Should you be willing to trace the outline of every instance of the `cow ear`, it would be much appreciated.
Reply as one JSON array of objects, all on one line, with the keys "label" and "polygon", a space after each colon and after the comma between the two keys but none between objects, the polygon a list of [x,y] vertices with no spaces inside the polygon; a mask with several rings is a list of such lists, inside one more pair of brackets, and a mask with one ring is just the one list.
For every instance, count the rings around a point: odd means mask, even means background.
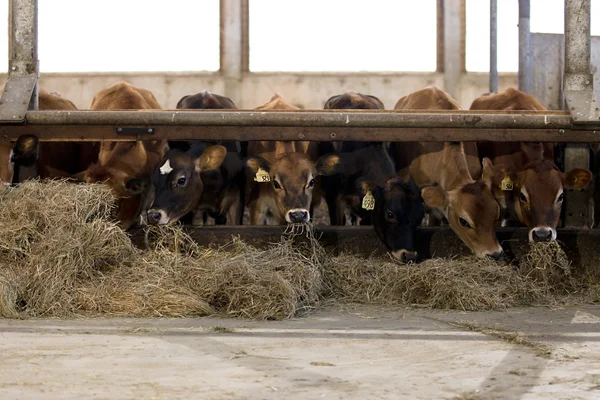
[{"label": "cow ear", "polygon": [[148,186],[148,182],[147,181],[140,178],[133,178],[127,180],[125,186],[128,193],[132,195],[139,195],[147,191]]},{"label": "cow ear", "polygon": [[261,157],[257,156],[249,156],[244,161],[244,165],[249,171],[253,176],[261,169],[267,172],[270,172],[270,164],[266,160]]},{"label": "cow ear", "polygon": [[195,171],[199,173],[202,171],[218,169],[223,162],[227,154],[227,151],[225,147],[220,145],[215,145],[209,147],[204,150],[201,156],[197,158],[194,162],[195,166]]},{"label": "cow ear", "polygon": [[368,191],[369,192],[374,193],[372,192],[376,189],[377,185],[375,182],[366,180],[361,180],[357,182],[357,185],[362,196],[366,195]]},{"label": "cow ear", "polygon": [[333,175],[340,172],[342,160],[341,161],[340,155],[336,154],[327,154],[320,157],[317,161],[316,165],[316,169],[318,174],[328,176]]},{"label": "cow ear", "polygon": [[13,149],[15,160],[22,164],[29,165],[35,163],[37,159],[38,138],[34,135],[21,135],[17,140]]},{"label": "cow ear", "polygon": [[584,169],[575,168],[567,172],[563,173],[564,184],[566,188],[573,189],[583,189],[587,187],[590,183],[593,177],[591,171]]},{"label": "cow ear", "polygon": [[421,194],[425,204],[429,207],[439,209],[445,209],[449,202],[448,197],[448,193],[438,186],[433,186],[431,187],[426,187],[422,189]]}]

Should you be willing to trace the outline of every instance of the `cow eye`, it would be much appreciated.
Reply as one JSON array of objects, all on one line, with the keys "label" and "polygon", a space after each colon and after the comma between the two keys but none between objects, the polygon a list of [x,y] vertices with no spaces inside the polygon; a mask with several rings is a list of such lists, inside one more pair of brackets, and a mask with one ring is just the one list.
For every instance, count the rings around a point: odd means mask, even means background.
[{"label": "cow eye", "polygon": [[273,184],[276,190],[277,189],[281,189],[281,187],[279,183],[275,180],[273,180]]},{"label": "cow eye", "polygon": [[312,179],[311,180],[308,185],[308,188],[312,188],[313,187],[315,182],[314,178]]},{"label": "cow eye", "polygon": [[389,221],[393,221],[395,218],[394,213],[392,211],[388,210],[386,213],[386,219],[391,220]]},{"label": "cow eye", "polygon": [[527,198],[522,191],[521,193],[520,191],[520,200],[523,202],[527,202]]},{"label": "cow eye", "polygon": [[185,177],[180,177],[177,181],[177,185],[179,186],[183,186],[185,185],[187,181]]},{"label": "cow eye", "polygon": [[464,219],[463,218],[459,218],[459,221],[460,225],[466,228],[471,228],[470,224]]},{"label": "cow eye", "polygon": [[557,199],[557,203],[559,203],[563,201],[564,199],[564,193],[561,193]]},{"label": "cow eye", "polygon": [[10,163],[14,163],[15,161],[15,155],[13,154],[11,154],[10,159]]}]

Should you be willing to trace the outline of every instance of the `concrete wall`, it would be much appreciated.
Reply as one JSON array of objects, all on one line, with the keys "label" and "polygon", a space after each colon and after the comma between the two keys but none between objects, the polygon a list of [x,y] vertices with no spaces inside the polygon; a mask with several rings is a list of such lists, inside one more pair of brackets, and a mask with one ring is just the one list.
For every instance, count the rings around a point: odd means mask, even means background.
[{"label": "concrete wall", "polygon": [[[326,100],[331,96],[349,90],[354,90],[379,97],[388,109],[392,108],[400,97],[429,85],[445,86],[443,74],[435,73],[382,73],[376,74],[362,73],[250,73],[242,75],[240,83],[237,87],[238,94],[225,94],[225,78],[217,73],[106,73],[104,74],[42,74],[40,78],[40,87],[49,91],[57,91],[83,109],[88,108],[93,98],[94,94],[120,80],[125,80],[134,85],[146,88],[153,92],[163,108],[174,108],[182,96],[195,93],[207,88],[215,93],[227,95],[241,108],[253,108],[266,102],[276,92],[289,102],[303,108],[312,109],[321,109]],[[467,73],[462,74],[457,85],[457,101],[467,109],[475,98],[488,91],[488,75],[484,73]],[[503,74],[499,80],[500,90],[516,85],[516,74]],[[4,85],[6,74],[0,76],[0,84]]]}]

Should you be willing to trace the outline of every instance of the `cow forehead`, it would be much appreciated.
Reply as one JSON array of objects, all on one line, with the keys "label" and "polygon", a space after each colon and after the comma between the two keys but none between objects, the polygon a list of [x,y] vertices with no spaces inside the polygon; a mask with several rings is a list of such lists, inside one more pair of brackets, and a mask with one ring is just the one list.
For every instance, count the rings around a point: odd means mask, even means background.
[{"label": "cow forehead", "polygon": [[475,224],[481,223],[487,224],[487,221],[495,221],[499,207],[497,202],[491,192],[484,183],[478,182],[478,183],[467,185],[453,195],[453,206],[457,214],[463,212],[470,216]]}]

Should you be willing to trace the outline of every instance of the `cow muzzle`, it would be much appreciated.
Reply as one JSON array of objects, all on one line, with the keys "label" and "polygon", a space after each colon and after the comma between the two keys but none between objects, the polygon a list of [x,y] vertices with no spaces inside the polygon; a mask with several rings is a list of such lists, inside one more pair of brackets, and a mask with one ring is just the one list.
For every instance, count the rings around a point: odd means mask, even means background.
[{"label": "cow muzzle", "polygon": [[285,218],[288,223],[304,223],[309,222],[310,218],[310,214],[308,210],[304,209],[292,209],[287,212]]},{"label": "cow muzzle", "polygon": [[406,249],[403,249],[394,251],[391,252],[392,256],[401,262],[406,263],[410,262],[408,261],[413,261],[413,262],[417,261],[418,256],[417,252],[405,250]]},{"label": "cow muzzle", "polygon": [[529,234],[529,238],[530,242],[550,242],[556,240],[557,235],[555,230],[549,227],[537,227],[530,230]]},{"label": "cow muzzle", "polygon": [[169,223],[169,219],[165,211],[160,209],[150,209],[147,213],[148,224],[159,225],[165,225]]}]

